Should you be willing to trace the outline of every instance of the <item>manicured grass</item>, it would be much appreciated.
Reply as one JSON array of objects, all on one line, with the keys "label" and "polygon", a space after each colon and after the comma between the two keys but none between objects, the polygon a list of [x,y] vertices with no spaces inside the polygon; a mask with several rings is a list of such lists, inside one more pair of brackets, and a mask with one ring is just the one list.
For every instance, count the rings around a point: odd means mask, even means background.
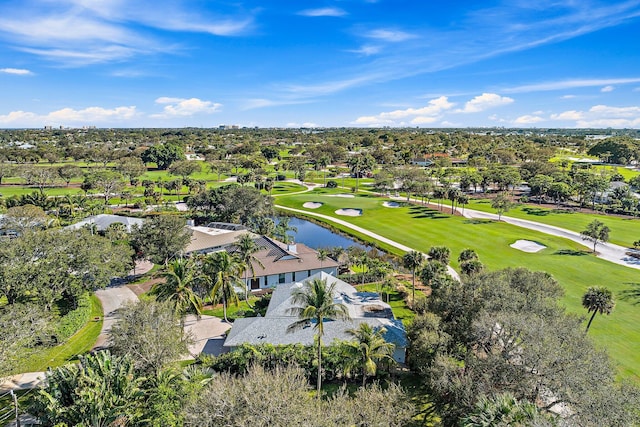
[{"label": "manicured grass", "polygon": [[[412,321],[415,316],[415,312],[408,307],[401,293],[395,290],[389,292],[389,305],[390,305],[395,318],[402,321],[406,327]],[[355,286],[358,291],[375,292],[380,292],[379,285],[373,283],[371,284],[359,285]],[[386,292],[382,292],[382,301],[387,302],[387,296]],[[417,294],[415,299],[418,299]]]},{"label": "manicured grass", "polygon": [[305,190],[305,187],[295,183],[282,181],[278,181],[274,183],[271,193],[272,196],[279,196],[284,194],[288,194]]},{"label": "manicured grass", "polygon": [[[233,304],[228,305],[227,310],[227,318],[230,320],[234,320],[239,317],[245,317],[244,315],[238,316],[238,312],[245,312],[253,310],[249,306],[246,301],[240,300],[237,306]],[[223,319],[224,314],[222,305],[218,305],[217,307],[208,310],[204,310],[202,314],[212,316],[218,317]],[[249,297],[249,301],[252,307],[259,298],[255,297]]]},{"label": "manicured grass", "polygon": [[[636,270],[604,261],[589,254],[583,246],[567,240],[510,225],[503,222],[483,220],[468,220],[461,217],[448,215],[426,207],[408,205],[397,208],[386,208],[382,206],[384,199],[365,194],[361,194],[354,198],[332,197],[325,189],[297,195],[278,197],[277,204],[304,210],[302,204],[307,201],[318,201],[324,203],[322,207],[310,211],[332,216],[370,230],[425,253],[433,245],[447,245],[452,251],[452,266],[457,267],[457,256],[464,248],[474,248],[482,261],[491,270],[523,266],[535,271],[546,271],[553,275],[566,292],[561,301],[569,311],[585,317],[587,313],[581,305],[581,297],[589,286],[607,286],[615,294],[617,305],[611,316],[597,316],[589,332],[599,346],[606,349],[617,364],[621,375],[640,379],[640,330],[637,326],[640,322],[640,311],[633,300],[623,298],[624,292],[639,288],[640,276]],[[548,247],[537,253],[526,253],[512,248],[508,245],[520,239],[536,241]],[[340,208],[363,208],[363,215],[359,217],[338,216],[333,212]]]},{"label": "manicured grass", "polygon": [[[85,326],[80,329],[64,343],[56,346],[52,347],[30,354],[17,370],[17,372],[38,372],[46,370],[49,367],[57,367],[76,359],[78,355],[86,353],[92,349],[100,333],[102,326],[102,307],[97,297],[92,294],[91,299],[92,308],[90,316]],[[92,320],[99,317],[98,321]]]},{"label": "manicured grass", "polygon": [[[610,229],[610,242],[629,247],[633,247],[633,242],[640,240],[640,218],[627,217],[599,214],[591,214],[576,212],[561,211],[537,206],[532,203],[524,205],[519,205],[512,208],[503,215],[533,221],[564,228],[577,232],[585,230],[588,224],[596,219],[606,224]],[[491,202],[486,199],[472,199],[467,207],[473,209],[482,211],[495,213],[495,209],[491,208]]]}]

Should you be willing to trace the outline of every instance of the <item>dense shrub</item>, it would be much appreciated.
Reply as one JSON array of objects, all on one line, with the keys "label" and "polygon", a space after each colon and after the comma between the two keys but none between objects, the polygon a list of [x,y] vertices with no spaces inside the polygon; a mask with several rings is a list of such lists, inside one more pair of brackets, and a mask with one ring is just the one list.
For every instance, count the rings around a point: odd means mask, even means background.
[{"label": "dense shrub", "polygon": [[337,182],[333,180],[328,180],[326,184],[326,188],[336,188],[338,187],[338,183]]},{"label": "dense shrub", "polygon": [[54,338],[56,342],[64,342],[89,321],[91,313],[91,299],[90,294],[86,293],[79,298],[77,308],[70,311],[60,318],[56,327]]},{"label": "dense shrub", "polygon": [[[276,346],[269,344],[253,345],[245,344],[228,353],[224,353],[218,356],[203,356],[200,360],[204,366],[218,372],[226,372],[236,375],[243,375],[248,372],[251,366],[259,366],[270,371],[282,366],[296,366],[302,369],[309,382],[315,382],[317,378],[316,348],[312,346],[305,346],[300,344]],[[351,360],[346,356],[348,350],[346,343],[337,342],[330,346],[322,347],[322,358],[323,378],[327,381],[344,380]],[[378,377],[384,377],[388,373],[378,369]],[[354,375],[360,375],[358,370]]]}]

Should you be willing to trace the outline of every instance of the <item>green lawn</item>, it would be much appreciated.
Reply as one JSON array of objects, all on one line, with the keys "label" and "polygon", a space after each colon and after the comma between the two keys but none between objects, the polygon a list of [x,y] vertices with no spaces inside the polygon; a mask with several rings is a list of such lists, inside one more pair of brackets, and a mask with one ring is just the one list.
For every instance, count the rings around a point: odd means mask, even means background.
[{"label": "green lawn", "polygon": [[[601,260],[589,254],[583,246],[567,240],[520,228],[501,222],[471,220],[451,216],[426,207],[406,205],[399,208],[386,208],[382,206],[384,199],[361,193],[355,198],[332,197],[330,191],[324,189],[298,195],[278,197],[277,204],[304,210],[302,204],[307,201],[316,201],[324,203],[321,208],[307,211],[338,217],[333,212],[340,208],[363,208],[363,216],[338,218],[370,230],[425,253],[433,245],[447,245],[452,251],[452,267],[457,268],[457,255],[465,248],[474,248],[482,261],[489,269],[524,266],[532,270],[546,271],[553,275],[565,290],[565,295],[561,301],[570,312],[586,316],[586,312],[581,306],[581,296],[589,286],[603,285],[608,287],[616,294],[617,306],[611,316],[597,316],[589,333],[600,347],[606,348],[619,367],[619,372],[624,376],[640,378],[640,330],[637,326],[640,322],[640,313],[633,301],[622,297],[624,291],[635,289],[640,285],[639,271]],[[508,246],[519,238],[540,242],[548,248],[536,253],[525,253]]]},{"label": "green lawn", "polygon": [[[91,299],[92,304],[90,317],[88,322],[64,343],[32,354],[24,362],[17,371],[22,372],[38,372],[46,370],[49,367],[56,367],[64,364],[91,350],[96,342],[102,327],[102,307],[97,297],[92,294]],[[99,320],[92,320],[99,317]]]},{"label": "green lawn", "polygon": [[[389,305],[390,305],[395,318],[402,321],[406,326],[412,321],[415,316],[415,312],[408,307],[403,297],[399,292],[394,290],[394,291],[389,292]],[[360,291],[373,292],[379,292],[379,286],[375,284],[367,284],[363,285],[355,285],[356,289]],[[382,299],[385,303],[387,300],[387,294],[382,292]],[[417,294],[415,299],[418,299]]]},{"label": "green lawn", "polygon": [[[532,203],[525,205],[520,205],[513,208],[503,215],[507,216],[534,221],[568,229],[577,232],[583,231],[589,223],[596,219],[606,224],[610,229],[610,242],[628,247],[632,247],[634,242],[640,239],[640,218],[626,217],[622,217],[600,214],[590,214],[577,212],[559,211],[543,207],[539,207]],[[495,209],[491,208],[491,202],[486,199],[472,199],[467,207],[473,209],[482,211],[495,213]]]},{"label": "green lawn", "polygon": [[[227,318],[232,321],[236,319],[236,318],[245,317],[244,313],[252,310],[249,306],[246,301],[240,300],[238,305],[230,304],[227,308]],[[224,318],[223,308],[221,304],[215,308],[206,310],[203,310],[202,314],[211,316],[215,316],[219,318]],[[255,302],[260,299],[256,297],[249,297],[249,303],[253,306]]]}]

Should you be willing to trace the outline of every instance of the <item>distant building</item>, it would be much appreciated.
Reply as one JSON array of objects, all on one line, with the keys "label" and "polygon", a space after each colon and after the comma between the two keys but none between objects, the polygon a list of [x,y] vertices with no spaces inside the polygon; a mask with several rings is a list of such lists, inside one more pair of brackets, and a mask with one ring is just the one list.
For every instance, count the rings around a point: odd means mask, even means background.
[{"label": "distant building", "polygon": [[311,325],[293,332],[287,332],[287,327],[298,319],[289,313],[293,305],[291,297],[293,290],[301,288],[305,282],[316,279],[325,280],[330,284],[335,284],[334,293],[334,301],[345,305],[352,320],[331,320],[324,323],[323,343],[329,345],[336,340],[350,341],[354,338],[346,332],[350,329],[357,329],[360,324],[367,323],[375,329],[385,328],[384,339],[396,346],[392,357],[399,363],[404,363],[408,343],[404,326],[400,320],[395,319],[389,305],[380,300],[378,294],[369,292],[359,292],[352,286],[324,272],[319,272],[303,280],[280,285],[273,292],[265,317],[242,318],[236,319],[223,346],[230,351],[243,344],[256,344],[290,345],[294,344],[313,345],[316,331]]}]

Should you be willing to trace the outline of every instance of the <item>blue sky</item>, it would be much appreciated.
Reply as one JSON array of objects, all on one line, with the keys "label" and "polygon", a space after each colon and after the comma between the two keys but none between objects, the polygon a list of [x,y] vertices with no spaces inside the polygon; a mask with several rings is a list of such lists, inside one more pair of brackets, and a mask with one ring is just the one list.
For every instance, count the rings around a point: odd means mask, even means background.
[{"label": "blue sky", "polygon": [[375,0],[226,1],[204,0],[3,0],[0,5],[0,124],[2,128],[55,126],[142,127],[213,127],[223,124],[268,127],[332,126],[509,127],[640,127],[640,1],[546,0],[477,1]]}]

